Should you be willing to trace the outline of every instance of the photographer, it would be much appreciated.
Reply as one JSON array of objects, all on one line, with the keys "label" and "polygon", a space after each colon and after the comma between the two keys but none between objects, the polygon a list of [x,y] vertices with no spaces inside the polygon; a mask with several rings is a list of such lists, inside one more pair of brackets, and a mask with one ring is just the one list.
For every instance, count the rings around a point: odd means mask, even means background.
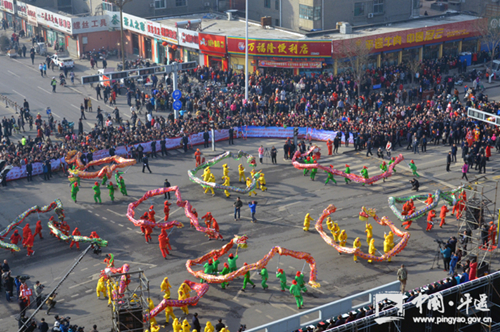
[{"label": "photographer", "polygon": [[412,190],[414,190],[418,192],[419,190],[419,181],[417,179],[413,178],[410,182],[412,185]]},{"label": "photographer", "polygon": [[[55,301],[55,299],[57,295],[57,293],[53,293],[47,300],[46,303],[48,306],[47,311],[47,315],[49,314],[51,309],[56,305],[57,301]],[[58,317],[57,315],[56,318]]]},{"label": "photographer", "polygon": [[449,265],[451,258],[451,248],[448,246],[446,244],[444,249],[441,249],[443,242],[439,240],[436,241],[439,241],[440,251],[443,255],[444,271],[449,271],[450,267]]},{"label": "photographer", "polygon": [[34,291],[36,300],[36,304],[37,308],[41,306],[42,304],[42,294],[44,287],[39,281],[36,281],[34,288]]}]

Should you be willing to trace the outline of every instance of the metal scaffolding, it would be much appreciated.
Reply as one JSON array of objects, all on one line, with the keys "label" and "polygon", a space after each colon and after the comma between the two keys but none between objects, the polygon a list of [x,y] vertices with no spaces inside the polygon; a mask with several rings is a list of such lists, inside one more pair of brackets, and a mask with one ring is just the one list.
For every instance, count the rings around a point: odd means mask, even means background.
[{"label": "metal scaffolding", "polygon": [[126,331],[135,332],[141,332],[149,328],[149,321],[147,322],[143,321],[143,316],[149,312],[149,306],[148,299],[150,295],[149,292],[149,282],[143,270],[111,275],[110,278],[114,283],[120,282],[121,276],[126,275],[130,282],[124,293],[124,297],[118,300],[113,300],[111,308],[112,310],[112,332],[118,332]]},{"label": "metal scaffolding", "polygon": [[458,225],[457,248],[462,251],[462,256],[461,261],[465,262],[468,258],[471,262],[474,258],[478,264],[478,276],[490,270],[493,252],[497,247],[492,245],[487,236],[491,220],[496,225],[498,218],[498,211],[496,206],[498,186],[498,181],[490,181],[486,179],[483,183],[470,183],[466,185],[464,191],[466,198],[465,203],[463,200],[458,204],[463,204],[463,209],[459,214]]}]

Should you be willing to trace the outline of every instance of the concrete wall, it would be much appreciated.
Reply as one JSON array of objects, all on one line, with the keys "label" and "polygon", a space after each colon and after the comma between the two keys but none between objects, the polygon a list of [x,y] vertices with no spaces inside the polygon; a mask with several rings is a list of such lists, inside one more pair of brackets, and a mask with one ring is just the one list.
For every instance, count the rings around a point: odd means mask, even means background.
[{"label": "concrete wall", "polygon": [[[325,30],[331,29],[335,29],[337,22],[345,21],[350,22],[353,26],[360,25],[405,20],[410,17],[412,0],[385,0],[384,7],[384,14],[380,15],[374,15],[373,18],[368,18],[368,13],[373,13],[373,1],[369,1],[365,2],[365,15],[354,18],[354,3],[359,1],[347,0],[338,0],[334,1],[330,0],[282,0],[282,20],[281,25],[285,28],[292,29],[298,31],[300,27],[307,29],[322,29],[322,21],[312,21],[299,19],[299,3],[308,5],[309,2],[317,6],[324,3],[323,13]],[[274,0],[271,0],[271,8],[264,8],[264,0],[253,0],[249,10],[249,18],[258,21],[264,16],[273,16],[273,26],[276,18],[279,18],[279,11],[274,9]]]},{"label": "concrete wall", "polygon": [[[125,5],[124,12],[143,17],[167,17],[207,12],[211,9],[214,9],[216,4],[216,0],[186,0],[187,6],[177,7],[176,4],[176,0],[166,0],[166,8],[162,9],[156,9],[149,4],[154,4],[154,0],[135,0]],[[205,7],[205,3],[210,3],[210,8]]]},{"label": "concrete wall", "polygon": [[[100,49],[104,46],[107,49],[113,50],[114,49],[119,49],[118,43],[120,39],[120,31],[100,31],[102,32],[87,33],[83,33],[78,35],[78,39],[80,44],[80,52],[82,53],[96,49],[96,50]],[[87,37],[87,44],[83,44],[84,37]]]}]

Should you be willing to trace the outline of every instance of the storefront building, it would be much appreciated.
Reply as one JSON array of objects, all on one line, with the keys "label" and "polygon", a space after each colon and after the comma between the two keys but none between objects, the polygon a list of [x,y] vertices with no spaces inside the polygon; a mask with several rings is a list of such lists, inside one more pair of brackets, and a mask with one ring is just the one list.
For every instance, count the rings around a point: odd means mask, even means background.
[{"label": "storefront building", "polygon": [[185,62],[191,61],[195,61],[199,63],[203,63],[203,57],[199,50],[199,32],[182,28],[178,28],[177,32],[179,44],[181,47],[181,59]]},{"label": "storefront building", "polygon": [[203,62],[200,64],[203,65],[208,66],[224,70],[228,70],[228,61],[227,48],[226,37],[221,35],[215,35],[211,34],[199,33],[198,39],[199,41],[199,48],[201,53],[203,57]]},{"label": "storefront building", "polygon": [[342,66],[339,65],[342,60],[343,55],[341,50],[347,47],[345,43],[363,45],[367,50],[371,50],[370,60],[366,66],[369,68],[378,67],[385,65],[396,65],[403,62],[421,61],[425,59],[433,59],[440,58],[444,55],[456,56],[462,52],[477,52],[479,48],[478,38],[479,36],[474,20],[466,21],[404,30],[356,38],[349,40],[333,40],[334,73],[337,73]]},{"label": "storefront building", "polygon": [[[258,70],[265,73],[271,73],[277,70],[290,74],[302,74],[321,73],[328,65],[332,63],[332,46],[330,41],[300,40],[255,39],[248,39],[249,69],[252,72]],[[240,70],[244,68],[245,62],[245,39],[240,37],[228,37],[228,52],[230,55],[230,65],[233,70]]]}]

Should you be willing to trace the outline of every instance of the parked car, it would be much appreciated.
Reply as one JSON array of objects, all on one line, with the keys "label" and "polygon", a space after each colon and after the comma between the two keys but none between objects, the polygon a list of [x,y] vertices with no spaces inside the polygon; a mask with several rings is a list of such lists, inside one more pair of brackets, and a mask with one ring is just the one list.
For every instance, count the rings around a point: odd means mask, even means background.
[{"label": "parked car", "polygon": [[72,69],[74,68],[74,64],[73,60],[69,57],[65,57],[61,56],[61,57],[56,54],[55,54],[50,57],[51,60],[54,64],[55,65],[59,67],[59,69],[63,69],[65,67]]}]

